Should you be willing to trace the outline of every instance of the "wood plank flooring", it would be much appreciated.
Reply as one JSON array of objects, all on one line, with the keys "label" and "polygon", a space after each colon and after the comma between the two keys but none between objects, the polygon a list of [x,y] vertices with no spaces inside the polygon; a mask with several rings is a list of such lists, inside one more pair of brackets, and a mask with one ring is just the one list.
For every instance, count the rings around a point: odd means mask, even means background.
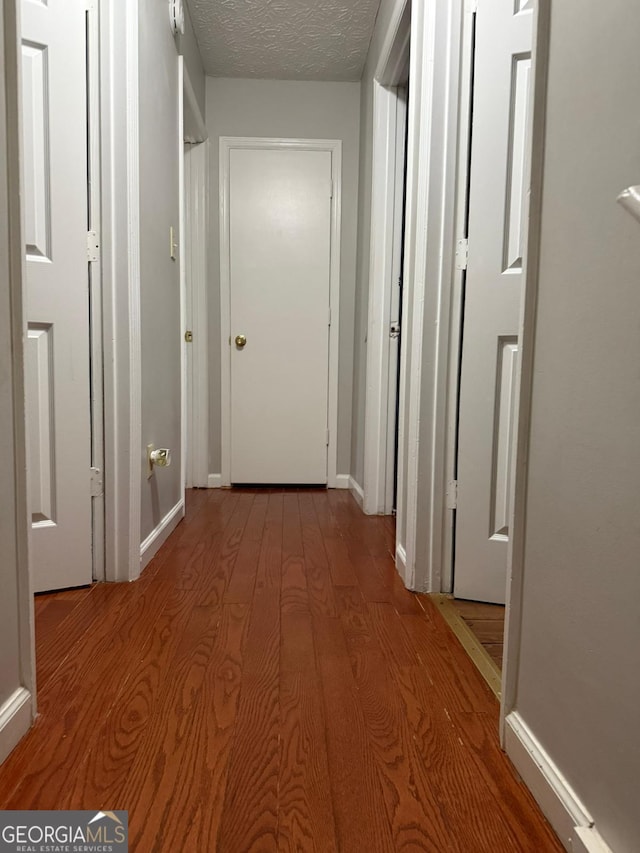
[{"label": "wood plank flooring", "polygon": [[33,728],[0,769],[0,809],[100,808],[129,810],[130,849],[139,853],[308,851],[348,853],[402,851],[482,853],[562,851],[561,846],[497,744],[498,703],[429,599],[406,592],[393,564],[393,528],[386,519],[364,517],[348,492],[312,490],[189,491],[187,516],[138,581],[36,597],[37,664],[40,714]]},{"label": "wood plank flooring", "polygon": [[502,669],[504,637],[505,613],[505,606],[458,599],[451,599],[452,604],[466,624],[500,669]]}]

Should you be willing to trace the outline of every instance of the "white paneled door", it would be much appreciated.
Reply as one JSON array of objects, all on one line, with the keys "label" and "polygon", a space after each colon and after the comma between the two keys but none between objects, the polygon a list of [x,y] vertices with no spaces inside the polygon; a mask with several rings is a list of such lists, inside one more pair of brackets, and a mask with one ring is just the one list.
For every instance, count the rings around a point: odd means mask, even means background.
[{"label": "white paneled door", "polygon": [[24,198],[27,286],[27,381],[28,459],[32,521],[31,559],[34,588],[39,591],[82,585],[92,581],[90,464],[89,328],[87,228],[86,3],[76,0],[22,0],[22,63]]},{"label": "white paneled door", "polygon": [[229,198],[231,361],[231,483],[279,483],[318,484],[327,482],[327,421],[328,401],[332,152],[278,148],[233,148],[230,152]]},{"label": "white paneled door", "polygon": [[499,603],[505,602],[513,432],[518,351],[518,330],[523,284],[523,244],[528,213],[529,97],[531,60],[533,0],[493,0],[479,4],[476,26],[473,121],[469,211],[469,255],[466,283],[459,422],[458,480],[454,590],[455,597]]}]

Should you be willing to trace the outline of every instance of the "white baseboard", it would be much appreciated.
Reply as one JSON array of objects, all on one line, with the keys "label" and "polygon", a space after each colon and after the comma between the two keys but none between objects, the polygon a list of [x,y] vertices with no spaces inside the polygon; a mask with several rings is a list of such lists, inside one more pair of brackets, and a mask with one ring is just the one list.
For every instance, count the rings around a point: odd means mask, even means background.
[{"label": "white baseboard", "polygon": [[396,567],[403,578],[405,577],[406,571],[406,550],[402,544],[398,543],[396,546]]},{"label": "white baseboard", "polygon": [[609,850],[595,830],[591,816],[569,784],[518,712],[512,712],[505,718],[505,750],[519,773],[567,850],[573,853],[605,853]]},{"label": "white baseboard", "polygon": [[184,515],[185,511],[184,500],[182,497],[175,506],[171,509],[160,523],[142,543],[140,547],[140,553],[141,571],[145,568],[175,528]]},{"label": "white baseboard", "polygon": [[575,836],[573,843],[572,853],[612,853],[611,849],[604,841],[595,828],[575,827]]},{"label": "white baseboard", "polygon": [[350,476],[347,474],[336,474],[334,484],[331,488],[342,489],[346,490],[350,488],[349,481],[350,483]]},{"label": "white baseboard", "polygon": [[363,489],[360,485],[351,475],[348,479],[348,487],[353,495],[360,508],[363,509],[364,499],[364,494]]},{"label": "white baseboard", "polygon": [[20,687],[8,698],[0,708],[0,765],[4,761],[31,726],[33,717],[32,708],[32,695],[25,687]]},{"label": "white baseboard", "polygon": [[222,488],[222,474],[208,474],[208,488],[213,489],[218,488]]}]

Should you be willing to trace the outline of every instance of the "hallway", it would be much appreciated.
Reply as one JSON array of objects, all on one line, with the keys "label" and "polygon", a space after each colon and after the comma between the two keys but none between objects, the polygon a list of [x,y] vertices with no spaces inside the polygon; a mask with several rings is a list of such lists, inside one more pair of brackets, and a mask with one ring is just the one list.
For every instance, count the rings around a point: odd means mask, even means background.
[{"label": "hallway", "polygon": [[348,491],[238,489],[188,492],[188,515],[135,584],[101,585],[36,598],[36,615],[39,718],[0,770],[0,809],[104,808],[129,810],[131,851],[219,851],[223,853],[281,850],[357,853],[363,851],[427,850],[437,852],[562,851],[527,789],[518,781],[497,742],[498,705],[429,599],[405,591],[392,562],[393,531],[387,518],[363,516]]}]

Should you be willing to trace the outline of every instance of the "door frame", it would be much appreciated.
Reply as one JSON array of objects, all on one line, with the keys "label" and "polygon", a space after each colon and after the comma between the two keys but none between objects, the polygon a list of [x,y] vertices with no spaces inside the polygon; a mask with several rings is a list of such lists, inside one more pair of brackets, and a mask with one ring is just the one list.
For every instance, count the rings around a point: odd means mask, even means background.
[{"label": "door frame", "polygon": [[139,81],[138,62],[139,40],[139,1],[129,0],[123,7],[119,0],[93,0],[98,3],[100,38],[100,76],[101,222],[101,253],[104,354],[104,385],[105,579],[109,581],[128,581],[138,579],[141,570],[140,532],[142,456],[141,441],[141,366],[139,158]]},{"label": "door frame", "polygon": [[365,409],[363,507],[365,514],[391,514],[393,501],[393,486],[388,483],[393,471],[395,453],[396,405],[398,393],[396,378],[391,376],[390,330],[392,290],[401,271],[400,264],[403,211],[404,172],[407,162],[404,133],[408,116],[406,103],[399,97],[398,90],[408,57],[411,23],[409,2],[403,2],[392,21],[373,80],[373,133],[370,260]]},{"label": "door frame", "polygon": [[452,283],[456,240],[456,173],[459,137],[461,52],[465,2],[447,4],[412,3],[410,73],[408,113],[409,117],[404,287],[403,294],[403,344],[401,352],[396,564],[408,588],[424,592],[441,592],[443,543],[451,533],[450,513],[445,512],[446,498],[447,404],[449,393],[449,355],[453,297]]},{"label": "door frame", "polygon": [[442,558],[439,593],[451,594],[453,590],[457,493],[457,476],[458,420],[464,310],[464,293],[466,281],[469,195],[469,183],[471,163],[471,132],[472,122],[475,27],[476,1],[465,4],[461,27],[459,58],[459,103],[457,119],[458,139],[455,186],[454,262],[452,266],[451,285],[450,323],[448,337],[446,391],[446,434],[444,440],[445,485],[442,546]]},{"label": "door frame", "polygon": [[184,161],[183,226],[181,230],[182,256],[184,260],[183,285],[185,313],[183,331],[192,330],[193,342],[183,341],[185,364],[184,384],[186,388],[186,407],[184,429],[186,439],[185,456],[185,476],[187,488],[209,486],[208,344],[208,309],[206,273],[207,257],[209,147],[206,126],[196,100],[185,63],[183,67],[184,98],[183,103],[184,114],[190,113],[190,122],[184,122],[181,155]]},{"label": "door frame", "polygon": [[222,486],[231,486],[231,369],[230,346],[231,329],[230,322],[230,224],[229,209],[230,187],[230,152],[234,149],[291,150],[331,152],[332,156],[332,170],[333,192],[331,202],[330,312],[329,343],[328,427],[329,431],[327,484],[328,488],[337,488],[338,390],[340,274],[341,238],[341,200],[342,140],[294,139],[250,137],[220,137],[219,144],[220,196],[220,299],[221,321],[221,406],[222,412],[221,435],[222,463]]},{"label": "door frame", "polygon": [[11,509],[15,524],[14,563],[7,568],[15,573],[17,584],[17,612],[19,683],[12,694],[0,705],[0,764],[32,725],[37,711],[35,655],[34,605],[29,560],[29,534],[31,519],[28,507],[27,446],[25,391],[26,289],[22,199],[22,107],[20,99],[21,71],[20,41],[21,37],[18,0],[0,0],[0,43],[2,55],[0,59],[0,85],[4,114],[0,123],[6,155],[6,178],[7,228],[1,239],[6,240],[8,277],[1,286],[8,294],[10,309],[3,324],[11,339],[11,354],[7,381],[3,383],[2,404],[9,404],[13,423],[10,452],[14,458],[13,470],[3,472],[12,482],[14,500]]},{"label": "door frame", "polygon": [[[409,588],[436,593],[451,591],[454,541],[456,444],[465,257],[459,241],[465,239],[470,159],[475,0],[462,0],[449,6],[450,18],[438,20],[434,11],[420,9],[415,21],[412,13],[412,42],[416,31],[422,33],[421,51],[426,59],[416,71],[412,52],[410,122],[415,115],[416,79],[419,70],[432,103],[425,98],[424,110],[431,113],[426,120],[438,132],[438,116],[443,116],[436,148],[429,149],[430,136],[419,137],[415,124],[410,139],[417,140],[418,156],[434,158],[432,176],[425,167],[423,201],[425,228],[415,250],[415,272],[424,269],[432,285],[429,296],[416,282],[405,302],[404,317],[412,319],[411,342],[402,360],[405,373],[402,382],[401,415],[407,411],[401,431],[410,458],[407,467],[407,504],[398,515],[398,529],[406,516],[406,563],[400,540],[397,545],[397,565]],[[524,286],[519,333],[521,352],[517,377],[518,404],[516,414],[512,476],[511,536],[508,550],[505,641],[500,718],[501,744],[505,746],[506,719],[515,706],[519,661],[526,524],[527,469],[534,348],[545,124],[550,26],[549,0],[540,0],[535,4],[533,25],[531,111],[530,207],[524,261]],[[448,51],[431,54],[423,46],[448,45]],[[415,369],[407,381],[407,373],[411,364],[424,365],[422,378]],[[424,341],[423,328],[436,329],[431,341]],[[435,208],[427,199],[435,199]]]},{"label": "door frame", "polygon": [[[102,286],[102,269],[99,251],[89,263],[90,345],[91,466],[94,472],[92,487],[92,541],[93,581],[106,581],[105,547],[106,539],[105,521],[104,450],[104,356]],[[100,73],[100,22],[97,1],[87,5],[87,113],[88,133],[87,137],[88,177],[88,229],[97,235],[98,245],[102,231],[101,164],[100,146],[101,140]]]}]

